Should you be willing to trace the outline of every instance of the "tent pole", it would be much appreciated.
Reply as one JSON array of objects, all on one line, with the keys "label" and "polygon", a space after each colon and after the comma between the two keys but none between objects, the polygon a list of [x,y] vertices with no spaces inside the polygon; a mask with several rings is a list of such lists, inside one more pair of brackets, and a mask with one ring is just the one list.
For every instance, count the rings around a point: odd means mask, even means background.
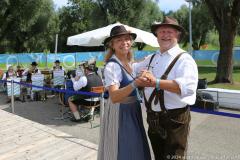
[{"label": "tent pole", "polygon": [[56,34],[55,43],[55,61],[57,57],[57,53],[58,41],[58,34]]}]

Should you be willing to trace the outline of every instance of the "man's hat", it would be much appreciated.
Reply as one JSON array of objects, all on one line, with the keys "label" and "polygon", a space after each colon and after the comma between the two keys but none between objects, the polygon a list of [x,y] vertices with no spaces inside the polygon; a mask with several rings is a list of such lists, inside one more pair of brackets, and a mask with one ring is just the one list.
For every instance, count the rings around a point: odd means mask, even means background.
[{"label": "man's hat", "polygon": [[131,36],[134,41],[137,36],[138,35],[134,33],[130,33],[132,32],[126,30],[126,28],[122,25],[117,25],[119,26],[115,26],[111,29],[110,36],[105,39],[103,43],[105,46],[106,46],[109,41],[113,38],[121,35],[127,35],[127,34],[131,35]]},{"label": "man's hat", "polygon": [[84,66],[87,62],[88,61],[83,61],[79,63],[79,66]]},{"label": "man's hat", "polygon": [[94,58],[91,59],[85,62],[83,66],[84,66],[85,69],[88,69],[93,71],[96,67],[96,59]]},{"label": "man's hat", "polygon": [[60,63],[60,61],[58,60],[56,60],[55,63]]},{"label": "man's hat", "polygon": [[37,66],[38,65],[35,61],[30,64],[33,66]]},{"label": "man's hat", "polygon": [[156,33],[156,31],[159,27],[164,26],[168,26],[174,28],[183,33],[185,32],[184,28],[181,26],[179,24],[177,20],[171,17],[168,17],[166,16],[161,24],[161,22],[154,22],[151,27],[151,30],[154,35],[157,36]]}]

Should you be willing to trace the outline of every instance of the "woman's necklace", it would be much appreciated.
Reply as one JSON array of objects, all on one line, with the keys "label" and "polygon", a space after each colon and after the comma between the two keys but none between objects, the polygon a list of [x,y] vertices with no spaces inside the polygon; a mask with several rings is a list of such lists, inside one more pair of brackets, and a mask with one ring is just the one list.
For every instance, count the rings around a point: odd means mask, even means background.
[{"label": "woman's necklace", "polygon": [[124,68],[130,73],[132,73],[132,70],[129,64],[130,63],[123,63]]}]

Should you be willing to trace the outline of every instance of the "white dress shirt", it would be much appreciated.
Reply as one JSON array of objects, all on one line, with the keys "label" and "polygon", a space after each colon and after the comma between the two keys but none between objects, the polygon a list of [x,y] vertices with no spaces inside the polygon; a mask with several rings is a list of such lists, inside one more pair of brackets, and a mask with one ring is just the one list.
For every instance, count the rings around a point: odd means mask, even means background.
[{"label": "white dress shirt", "polygon": [[[19,76],[14,72],[8,72],[10,78],[13,77]],[[7,80],[7,74],[6,71],[3,75],[2,80]]]},{"label": "white dress shirt", "polygon": [[[196,96],[196,92],[198,80],[198,71],[197,66],[194,60],[188,53],[183,53],[177,61],[168,75],[168,80],[174,80],[178,84],[181,91],[181,95],[171,92],[164,90],[164,100],[166,109],[171,109],[182,108],[186,106],[187,104],[191,105],[195,103]],[[155,56],[152,61],[149,69],[153,74],[156,78],[160,78],[166,70],[174,58],[179,54],[185,51],[180,48],[178,44],[172,48],[164,53],[160,53],[160,51],[157,51]],[[147,56],[143,61],[133,64],[133,70],[135,74],[139,73],[143,69],[147,69],[151,56]],[[154,88],[150,87],[145,87],[146,97],[148,100]],[[159,103],[155,106],[153,101],[152,104],[152,109],[155,111],[161,111]],[[161,82],[160,85],[161,87]]]},{"label": "white dress shirt", "polygon": [[77,80],[74,79],[76,78],[72,78],[73,86],[74,90],[77,91],[86,86],[87,86],[87,80],[86,76],[82,76]]}]

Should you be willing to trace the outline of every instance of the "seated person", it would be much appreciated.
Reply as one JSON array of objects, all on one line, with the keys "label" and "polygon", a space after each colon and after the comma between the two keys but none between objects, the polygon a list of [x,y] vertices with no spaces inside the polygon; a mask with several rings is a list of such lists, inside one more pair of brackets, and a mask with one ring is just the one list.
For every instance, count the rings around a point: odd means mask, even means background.
[{"label": "seated person", "polygon": [[27,80],[25,81],[30,82],[31,82],[31,81],[32,74],[38,74],[36,73],[41,74],[41,71],[37,68],[37,64],[38,65],[35,61],[31,63],[31,67],[24,70],[22,74],[23,76],[27,76]]},{"label": "seated person", "polygon": [[[17,76],[17,73],[14,71],[13,66],[9,66],[7,71],[3,74],[2,80],[6,80],[10,78],[13,78]],[[11,97],[8,97],[6,103],[10,103],[11,101]],[[4,86],[7,86],[7,83],[4,83]]]},{"label": "seated person", "polygon": [[7,80],[9,78],[18,76],[16,75],[18,74],[14,71],[13,66],[9,66],[7,71],[3,74],[2,80]]},{"label": "seated person", "polygon": [[60,70],[64,71],[64,75],[65,75],[65,71],[64,66],[63,68],[60,64],[60,61],[58,60],[57,59],[54,63],[56,64],[53,66],[52,74],[52,78],[54,78],[54,73],[53,72],[56,71],[62,71]]},{"label": "seated person", "polygon": [[54,70],[58,71],[59,70],[63,70],[64,72],[64,67],[60,65],[60,61],[58,60],[57,59],[54,63],[56,64],[53,66],[53,71],[56,71]]},{"label": "seated person", "polygon": [[[103,86],[103,83],[101,78],[94,72],[95,68],[94,65],[90,64],[89,65],[85,65],[84,70],[85,74],[86,75],[81,77],[77,76],[74,78],[72,78],[73,86],[74,90],[77,91],[85,91],[90,92],[92,87]],[[70,97],[69,96],[68,101],[70,109],[72,112],[74,117],[70,120],[74,122],[78,122],[82,120],[77,106],[80,105],[91,105],[91,96],[81,95],[74,95]],[[87,117],[87,119],[83,119],[87,121],[92,118],[91,117]]]},{"label": "seated person", "polygon": [[22,70],[20,65],[18,65],[17,68],[16,73],[17,71],[17,76],[20,77],[22,77],[22,73],[24,72],[23,68]]},{"label": "seated person", "polygon": [[[31,67],[26,69],[23,71],[22,76],[27,76],[26,81],[27,83],[31,83],[32,81],[32,74],[41,74],[41,72],[37,67],[37,66],[38,65],[35,61],[31,63]],[[30,88],[27,88],[27,97],[30,98],[32,97],[33,100],[33,93],[32,93]]]},{"label": "seated person", "polygon": [[85,64],[89,63],[86,61],[87,62],[82,62],[79,64],[77,69],[76,70],[76,76],[81,76],[79,77],[84,76],[84,68]]}]

